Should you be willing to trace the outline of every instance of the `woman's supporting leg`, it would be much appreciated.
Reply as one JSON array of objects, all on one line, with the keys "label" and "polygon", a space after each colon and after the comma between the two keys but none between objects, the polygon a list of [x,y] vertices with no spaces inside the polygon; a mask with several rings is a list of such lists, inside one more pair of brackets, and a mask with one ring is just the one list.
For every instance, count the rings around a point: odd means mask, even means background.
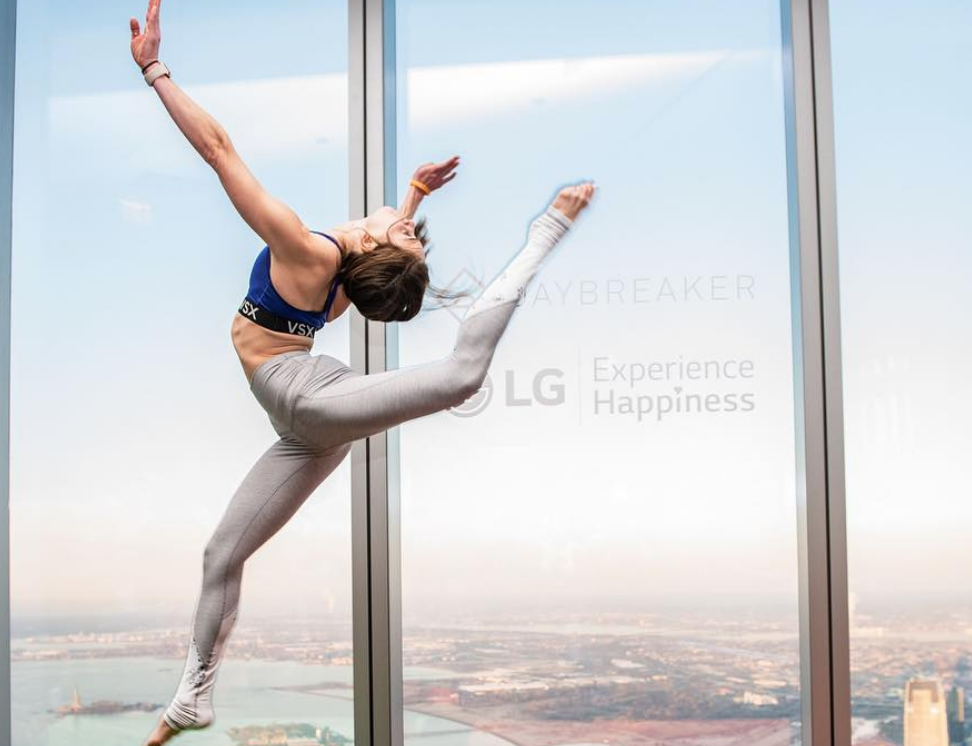
[{"label": "woman's supporting leg", "polygon": [[235,493],[204,552],[202,589],[194,612],[187,658],[183,675],[173,699],[163,714],[166,723],[175,730],[203,728],[213,721],[212,693],[217,671],[227,639],[236,620],[244,562],[288,521],[316,488],[340,463],[350,450],[350,443],[324,451],[310,448],[294,439],[284,437],[272,445],[251,469]]},{"label": "woman's supporting leg", "polygon": [[483,383],[496,347],[529,283],[538,271],[544,259],[568,232],[572,221],[552,205],[531,224],[527,242],[468,310],[459,328],[453,352],[443,360],[370,375],[361,375],[345,370],[340,380],[297,396],[293,411],[293,432],[303,440],[324,447],[345,443],[377,433],[406,421],[459,405],[475,393]]}]

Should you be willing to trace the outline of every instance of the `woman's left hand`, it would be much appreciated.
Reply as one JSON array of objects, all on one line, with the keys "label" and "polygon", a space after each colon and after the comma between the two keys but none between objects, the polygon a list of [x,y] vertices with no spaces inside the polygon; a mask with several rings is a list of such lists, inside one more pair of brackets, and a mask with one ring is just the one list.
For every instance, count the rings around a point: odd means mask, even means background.
[{"label": "woman's left hand", "polygon": [[459,164],[459,156],[457,155],[449,159],[438,163],[430,163],[420,166],[415,172],[413,178],[423,183],[432,191],[440,188],[445,184],[452,180],[457,175],[455,171]]},{"label": "woman's left hand", "polygon": [[144,33],[140,31],[138,20],[134,17],[130,18],[131,40],[131,49],[134,60],[143,69],[148,63],[158,59],[158,55],[161,36],[159,22],[159,12],[161,0],[149,0]]}]

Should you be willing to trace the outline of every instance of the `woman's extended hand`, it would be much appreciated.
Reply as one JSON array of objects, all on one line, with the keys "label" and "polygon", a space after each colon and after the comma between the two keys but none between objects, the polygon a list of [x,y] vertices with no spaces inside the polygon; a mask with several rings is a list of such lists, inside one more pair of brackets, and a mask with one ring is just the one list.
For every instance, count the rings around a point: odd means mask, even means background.
[{"label": "woman's extended hand", "polygon": [[558,194],[553,203],[553,207],[559,210],[571,220],[575,220],[582,210],[588,206],[595,192],[596,188],[592,182],[586,182],[581,184],[564,188]]},{"label": "woman's extended hand", "polygon": [[425,164],[416,169],[413,178],[423,183],[432,191],[434,191],[450,181],[457,175],[455,170],[459,164],[459,157],[458,155],[439,163],[431,163]]},{"label": "woman's extended hand", "polygon": [[142,69],[148,63],[158,59],[160,40],[159,12],[161,0],[149,0],[144,33],[140,31],[138,19],[132,17],[130,21],[130,27],[132,35],[131,42],[131,51],[135,61]]}]

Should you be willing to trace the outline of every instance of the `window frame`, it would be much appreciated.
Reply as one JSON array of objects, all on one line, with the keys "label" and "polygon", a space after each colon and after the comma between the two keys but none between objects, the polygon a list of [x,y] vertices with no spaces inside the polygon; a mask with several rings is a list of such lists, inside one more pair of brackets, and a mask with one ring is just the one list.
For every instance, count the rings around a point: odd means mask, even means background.
[{"label": "window frame", "polygon": [[16,0],[0,0],[0,320],[0,389],[3,393],[0,397],[0,492],[4,508],[0,514],[0,560],[3,566],[0,576],[0,622],[3,626],[0,654],[4,671],[0,681],[0,739],[7,743],[12,743],[10,639],[10,545],[9,516],[10,392],[12,215],[13,153],[16,46]]}]

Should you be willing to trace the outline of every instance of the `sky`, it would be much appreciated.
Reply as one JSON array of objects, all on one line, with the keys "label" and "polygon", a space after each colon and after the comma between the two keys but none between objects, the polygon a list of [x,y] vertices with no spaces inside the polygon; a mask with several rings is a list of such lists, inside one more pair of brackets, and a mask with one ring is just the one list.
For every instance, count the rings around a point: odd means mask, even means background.
[{"label": "sky", "polygon": [[[460,176],[419,209],[430,219],[432,280],[440,285],[490,280],[522,244],[529,223],[562,184],[594,178],[599,196],[532,285],[492,361],[489,391],[457,413],[442,413],[399,427],[405,625],[478,607],[650,609],[665,598],[707,599],[720,608],[763,599],[796,614],[797,572],[793,352],[779,7],[769,0],[587,3],[399,1],[398,184],[421,162],[461,155]],[[261,242],[237,216],[214,175],[183,138],[129,57],[127,21],[144,7],[116,2],[30,2],[18,8],[17,108],[15,113],[11,513],[13,614],[148,612],[189,615],[198,590],[203,548],[239,480],[275,436],[247,387],[228,329]],[[970,274],[970,151],[962,125],[970,119],[969,52],[959,44],[972,12],[966,4],[938,0],[935,9],[897,1],[832,4],[850,572],[859,612],[879,594],[968,588],[966,545],[972,510],[963,493],[971,401],[962,385],[971,372],[964,278]],[[205,3],[165,0],[161,55],[182,87],[222,124],[262,184],[319,231],[347,219],[346,15],[342,2]],[[347,461],[247,565],[244,605],[253,612],[350,613],[350,481]],[[402,366],[448,355],[462,308],[432,311],[395,328]],[[630,380],[638,371],[677,362],[751,376]],[[319,335],[315,350],[348,359],[346,316]],[[708,410],[666,411],[695,396]]]}]

